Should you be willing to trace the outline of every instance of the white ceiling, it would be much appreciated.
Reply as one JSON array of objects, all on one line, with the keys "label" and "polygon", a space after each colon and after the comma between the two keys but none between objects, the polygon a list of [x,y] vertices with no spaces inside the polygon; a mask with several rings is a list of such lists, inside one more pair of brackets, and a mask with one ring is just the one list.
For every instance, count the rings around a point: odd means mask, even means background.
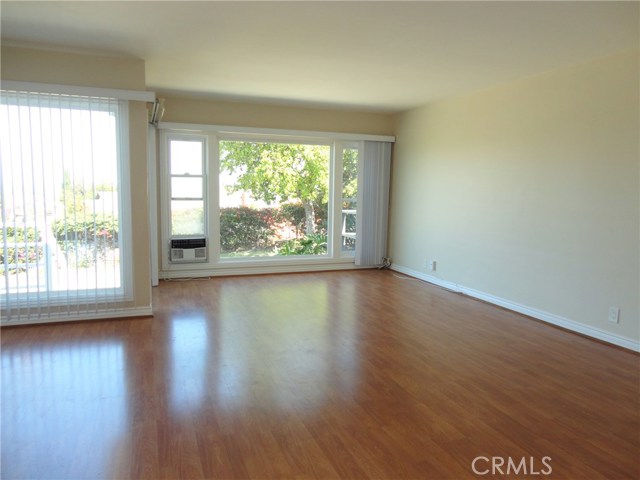
[{"label": "white ceiling", "polygon": [[2,40],[5,44],[52,47],[138,57],[145,60],[148,89],[222,98],[397,112],[433,101],[639,46],[639,2],[398,2],[238,2],[57,2],[1,1]]}]

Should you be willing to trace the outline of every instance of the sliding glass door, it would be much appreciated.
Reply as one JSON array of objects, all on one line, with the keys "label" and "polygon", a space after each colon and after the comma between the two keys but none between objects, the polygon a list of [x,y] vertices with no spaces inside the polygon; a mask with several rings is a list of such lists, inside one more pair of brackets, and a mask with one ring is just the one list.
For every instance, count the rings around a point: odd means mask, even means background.
[{"label": "sliding glass door", "polygon": [[127,219],[123,219],[123,172],[128,171],[126,137],[127,103],[110,99],[3,91],[0,111],[0,231],[2,246],[0,258],[0,296],[6,316],[24,309],[57,307],[67,312],[80,309],[79,305],[93,304],[97,310],[101,304],[124,298],[129,267],[125,269],[123,259],[128,254],[124,240],[129,235]]}]

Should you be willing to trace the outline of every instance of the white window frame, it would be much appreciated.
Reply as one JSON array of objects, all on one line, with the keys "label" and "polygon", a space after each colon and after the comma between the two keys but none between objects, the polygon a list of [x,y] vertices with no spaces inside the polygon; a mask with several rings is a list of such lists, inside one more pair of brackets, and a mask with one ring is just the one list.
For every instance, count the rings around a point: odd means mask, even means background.
[{"label": "white window frame", "polygon": [[[341,205],[343,199],[342,195],[344,187],[342,180],[344,167],[343,159],[344,159],[344,149],[358,149],[358,164],[357,168],[358,184],[360,183],[362,165],[363,141],[336,141],[335,146],[336,155],[335,168],[334,183],[336,187],[335,195],[338,200],[334,205],[334,216],[336,223],[336,228],[334,234],[333,242],[341,258],[355,258],[355,250],[345,252],[341,249],[343,240],[342,235],[342,209]],[[360,209],[361,191],[360,185],[359,184],[356,198],[357,211]],[[358,245],[358,239],[356,235],[356,249]],[[358,221],[356,215],[356,222]]]},{"label": "white window frame", "polygon": [[[116,136],[118,192],[118,237],[120,253],[120,286],[112,288],[88,289],[64,290],[45,290],[34,300],[31,296],[18,293],[0,294],[3,304],[11,304],[13,309],[56,307],[68,305],[71,297],[74,303],[81,305],[105,304],[110,305],[117,302],[124,302],[133,300],[132,235],[131,209],[124,207],[131,205],[130,158],[129,131],[129,114],[128,101],[120,99],[116,108],[105,110],[114,114],[116,118]],[[1,90],[30,91],[38,93],[57,95],[59,91],[47,89],[48,84],[34,84],[18,82],[3,82]],[[82,90],[83,96],[96,97],[94,89],[89,88]],[[78,109],[83,105],[80,101],[74,106],[72,96],[69,103],[72,108]],[[98,92],[102,94],[118,92],[112,89]],[[63,94],[68,95],[69,87],[65,87]],[[33,106],[41,106],[38,102]]]},{"label": "white window frame", "polygon": [[161,217],[162,265],[163,271],[176,265],[169,263],[169,241],[174,238],[198,236],[201,234],[185,235],[173,235],[172,228],[171,202],[172,198],[171,189],[170,150],[169,146],[171,141],[198,141],[202,143],[202,155],[203,199],[204,211],[203,224],[203,235],[207,240],[207,246],[210,252],[209,256],[211,259],[211,218],[209,214],[211,190],[209,170],[211,141],[209,136],[196,133],[189,133],[160,130],[160,177]]},{"label": "white window frame", "polygon": [[[332,187],[334,182],[333,173],[335,157],[335,143],[328,139],[321,139],[314,137],[294,137],[290,136],[282,137],[277,137],[272,135],[264,136],[252,134],[225,134],[217,137],[216,149],[217,153],[217,162],[215,171],[216,181],[216,196],[218,207],[218,213],[215,218],[219,218],[219,175],[220,171],[219,154],[219,141],[234,141],[264,143],[272,143],[285,144],[283,143],[327,146],[330,148],[329,167],[329,205],[332,205],[334,195]],[[295,262],[297,257],[298,260],[321,259],[331,259],[335,258],[333,240],[327,244],[327,253],[322,255],[307,255],[239,258],[221,258],[218,250],[218,258],[221,265],[228,264],[236,264],[240,265],[253,262],[270,263],[282,261],[285,262]],[[328,211],[327,226],[327,239],[333,239],[333,233],[335,221],[333,213]],[[217,244],[220,248],[220,232],[217,228]]]},{"label": "white window frame", "polygon": [[[363,140],[386,141],[395,141],[395,137],[374,135],[269,129],[193,124],[167,123],[158,124],[160,132],[161,248],[161,278],[178,278],[186,276],[197,276],[317,270],[327,266],[339,268],[355,268],[354,252],[342,252],[341,244],[342,240],[342,164],[343,148],[359,148],[358,178],[362,167]],[[253,258],[220,258],[219,205],[219,177],[220,171],[219,142],[224,140],[245,141],[256,141],[268,143],[294,143],[330,146],[330,163],[328,227],[327,232],[328,243],[327,254],[323,255],[280,256]],[[207,138],[205,167],[206,173],[207,197],[205,201],[205,228],[209,253],[207,262],[195,264],[173,264],[168,261],[170,233],[168,138]],[[358,206],[360,206],[360,189],[358,189]]]}]

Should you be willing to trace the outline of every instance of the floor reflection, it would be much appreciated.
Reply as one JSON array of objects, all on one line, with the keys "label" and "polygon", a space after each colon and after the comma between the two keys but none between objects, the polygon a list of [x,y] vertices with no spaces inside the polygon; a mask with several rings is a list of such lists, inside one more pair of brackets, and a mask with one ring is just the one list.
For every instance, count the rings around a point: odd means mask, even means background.
[{"label": "floor reflection", "polygon": [[202,402],[205,390],[207,367],[211,365],[210,355],[215,346],[211,345],[208,331],[209,325],[206,317],[201,313],[187,314],[173,317],[170,324],[171,372],[169,377],[171,381],[171,409],[176,412],[184,411],[198,405]]},{"label": "floor reflection", "polygon": [[234,410],[249,407],[285,412],[291,409],[309,410],[321,407],[333,389],[339,388],[344,396],[355,390],[359,384],[359,325],[362,320],[357,310],[349,306],[355,294],[353,282],[326,281],[323,277],[301,276],[299,283],[292,283],[286,277],[267,282],[254,278],[214,280],[197,284],[199,292],[196,300],[188,305],[166,298],[158,298],[161,303],[170,306],[165,333],[169,344],[167,393],[171,410],[176,413],[196,412],[209,399],[219,408]]},{"label": "floor reflection", "polygon": [[[612,381],[625,400],[606,417],[626,451],[636,448],[634,363],[633,355],[574,338],[568,333],[543,327],[513,314],[384,272],[361,272],[226,278],[162,283],[153,293],[155,317],[8,328],[1,330],[1,478],[55,479],[340,478],[443,478],[449,472],[459,478],[467,475],[458,461],[494,439],[497,431],[483,419],[516,409],[527,422],[514,430],[514,422],[502,422],[501,445],[517,453],[521,448],[512,438],[524,439],[537,424],[542,433],[557,424],[554,415],[538,415],[554,403],[557,384],[551,378],[534,407],[515,394],[531,391],[529,381],[549,365],[598,356],[588,375],[574,376],[575,368],[555,370],[556,375],[573,379],[572,388],[584,389],[595,381],[603,393]],[[569,355],[564,350],[534,371],[527,370],[540,350],[532,339],[573,348]],[[599,472],[616,471],[630,479],[638,461],[630,456],[600,463]],[[562,408],[563,418],[575,410],[599,412],[598,405],[582,404]],[[513,365],[504,362],[518,344],[526,354]],[[573,448],[582,461],[571,464],[572,468],[594,459],[589,450]],[[582,428],[564,429],[575,445],[585,435]],[[604,446],[607,435],[594,427],[587,432]],[[453,342],[461,333],[471,333],[472,341]],[[506,396],[502,380],[517,383]],[[572,416],[564,425],[581,425],[579,415]],[[579,471],[581,479],[596,471],[588,467]],[[490,336],[501,355],[486,346]],[[455,455],[446,455],[452,443],[459,447]],[[461,442],[478,434],[477,442]],[[566,469],[558,474],[565,477],[573,472]]]},{"label": "floor reflection", "polygon": [[[2,375],[2,478],[34,478],[53,473],[67,471],[70,478],[98,478],[109,468],[108,461],[128,422],[124,351],[121,343],[113,340],[76,344],[71,343],[39,346],[4,346],[1,353]],[[8,464],[12,471],[4,470]],[[37,472],[31,469],[37,465]]]},{"label": "floor reflection", "polygon": [[2,351],[2,441],[3,477],[46,478],[49,471],[71,478],[88,477],[140,477],[139,465],[159,465],[167,453],[147,446],[151,437],[173,451],[190,448],[187,440],[173,444],[189,426],[205,421],[207,430],[231,432],[257,412],[276,423],[296,412],[306,417],[319,412],[338,397],[344,402],[357,397],[363,383],[360,351],[367,346],[361,335],[366,321],[352,301],[359,295],[352,282],[342,282],[340,278],[310,275],[293,282],[285,276],[266,282],[259,278],[249,278],[181,284],[156,295],[157,318],[91,323],[78,328],[76,340],[65,335],[67,326],[37,326],[40,342],[20,341],[22,331],[16,329]]},{"label": "floor reflection", "polygon": [[258,283],[248,297],[246,286],[238,290],[232,282],[222,283],[219,299],[220,345],[219,372],[216,391],[221,400],[243,405],[275,408],[281,411],[290,409],[305,410],[319,407],[337,383],[348,391],[358,370],[355,360],[357,351],[355,340],[356,318],[352,311],[339,311],[326,281],[306,279],[301,284],[293,285],[289,282]]}]

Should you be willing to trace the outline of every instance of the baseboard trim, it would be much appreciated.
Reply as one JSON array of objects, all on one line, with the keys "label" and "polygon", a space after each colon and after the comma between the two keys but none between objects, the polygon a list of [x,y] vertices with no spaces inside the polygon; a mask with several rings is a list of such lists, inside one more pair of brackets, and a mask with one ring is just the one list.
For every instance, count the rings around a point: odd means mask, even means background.
[{"label": "baseboard trim", "polygon": [[576,321],[502,298],[474,289],[460,285],[399,265],[393,264],[391,268],[393,270],[441,287],[445,288],[454,292],[463,294],[534,318],[595,339],[640,353],[640,341],[616,335],[594,327],[588,326]]},{"label": "baseboard trim", "polygon": [[397,264],[392,264],[390,269],[424,281],[444,288],[452,291],[456,293],[461,293],[458,289],[458,285],[452,282],[445,281],[434,276],[429,275]]},{"label": "baseboard trim", "polygon": [[102,312],[80,312],[76,315],[64,314],[54,314],[50,315],[45,318],[32,318],[4,321],[0,326],[5,327],[21,325],[52,323],[58,323],[76,321],[98,320],[105,319],[140,317],[146,317],[153,316],[152,307],[138,307],[136,308],[120,308],[112,310],[106,310]]}]

